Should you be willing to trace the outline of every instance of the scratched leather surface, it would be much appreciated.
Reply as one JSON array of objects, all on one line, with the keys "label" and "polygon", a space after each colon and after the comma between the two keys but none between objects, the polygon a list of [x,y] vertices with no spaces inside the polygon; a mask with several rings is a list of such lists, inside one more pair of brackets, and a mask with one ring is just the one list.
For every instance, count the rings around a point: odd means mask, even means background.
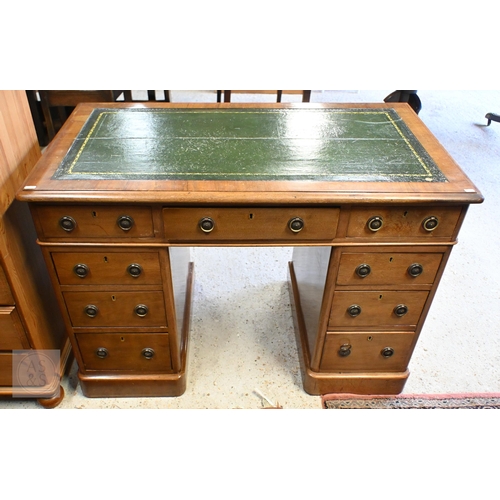
[{"label": "scratched leather surface", "polygon": [[213,109],[103,109],[94,110],[54,175],[56,179],[116,179],[275,180],[427,182],[447,182],[443,174],[395,111],[391,109]]}]

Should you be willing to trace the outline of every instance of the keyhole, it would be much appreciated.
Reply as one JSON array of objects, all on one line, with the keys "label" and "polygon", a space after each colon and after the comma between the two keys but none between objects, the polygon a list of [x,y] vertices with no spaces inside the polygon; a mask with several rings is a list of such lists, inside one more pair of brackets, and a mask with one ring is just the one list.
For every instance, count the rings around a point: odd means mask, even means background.
[{"label": "keyhole", "polygon": [[255,214],[250,213],[249,215],[249,219],[253,219],[254,215]]},{"label": "keyhole", "polygon": [[406,217],[408,213],[406,210],[403,215],[405,217]]},{"label": "keyhole", "polygon": [[116,296],[114,295],[111,296],[112,301],[116,301]]},{"label": "keyhole", "polygon": [[108,259],[106,255],[104,258],[104,262],[107,263],[108,263]]},{"label": "keyhole", "polygon": [[125,340],[123,336],[119,338],[121,339],[120,340],[123,342]]},{"label": "keyhole", "polygon": [[390,257],[389,262],[392,262],[393,261],[393,257]]},{"label": "keyhole", "polygon": [[379,299],[380,301],[383,297],[383,295],[379,295]]},{"label": "keyhole", "polygon": [[93,218],[97,217],[97,215],[96,211],[92,211],[92,217],[95,217]]},{"label": "keyhole", "polygon": [[367,339],[367,341],[372,341],[373,337],[372,336],[368,336]]}]

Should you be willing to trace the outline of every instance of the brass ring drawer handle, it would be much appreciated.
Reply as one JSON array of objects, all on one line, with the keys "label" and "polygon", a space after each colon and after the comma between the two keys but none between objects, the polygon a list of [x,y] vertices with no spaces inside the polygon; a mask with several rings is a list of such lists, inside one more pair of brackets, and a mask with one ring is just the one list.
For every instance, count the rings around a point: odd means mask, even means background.
[{"label": "brass ring drawer handle", "polygon": [[155,354],[155,353],[154,349],[150,348],[144,348],[141,353],[143,357],[149,360],[152,359]]},{"label": "brass ring drawer handle", "polygon": [[360,264],[356,269],[356,273],[359,277],[364,278],[368,276],[371,272],[371,267],[367,264]]},{"label": "brass ring drawer handle", "polygon": [[83,264],[76,264],[73,269],[74,273],[80,278],[84,278],[88,275],[90,270],[89,269],[87,265]]},{"label": "brass ring drawer handle", "polygon": [[350,344],[346,343],[341,346],[340,347],[338,352],[339,356],[344,357],[350,356],[352,347]]},{"label": "brass ring drawer handle", "polygon": [[127,271],[131,277],[136,278],[138,278],[142,273],[142,268],[139,264],[133,263],[134,264],[130,264],[127,268]]},{"label": "brass ring drawer handle", "polygon": [[76,228],[77,224],[75,220],[75,219],[70,216],[63,216],[59,221],[59,225],[64,231],[69,232],[73,231]]},{"label": "brass ring drawer handle", "polygon": [[131,230],[134,224],[134,221],[132,217],[127,215],[123,215],[117,218],[117,224],[122,231],[127,231]]},{"label": "brass ring drawer handle", "polygon": [[401,317],[407,314],[408,312],[408,308],[407,306],[403,304],[400,304],[396,306],[393,311],[396,316]]},{"label": "brass ring drawer handle", "polygon": [[148,313],[149,310],[147,306],[143,304],[138,304],[134,309],[135,313],[140,317],[145,317]]},{"label": "brass ring drawer handle", "polygon": [[430,217],[425,218],[422,223],[423,228],[428,232],[430,232],[434,230],[438,227],[439,223],[439,219],[437,217],[433,216],[428,216]]},{"label": "brass ring drawer handle", "polygon": [[213,219],[209,217],[203,217],[199,222],[199,226],[202,231],[206,233],[208,233],[212,232],[215,227],[215,223]]},{"label": "brass ring drawer handle", "polygon": [[408,267],[407,271],[409,275],[410,276],[414,278],[419,276],[423,273],[423,269],[424,270],[422,265],[418,263],[413,263]]},{"label": "brass ring drawer handle", "polygon": [[85,312],[88,317],[93,318],[97,316],[99,310],[97,306],[93,305],[87,305],[84,309]]},{"label": "brass ring drawer handle", "polygon": [[348,314],[353,318],[358,316],[361,314],[362,310],[360,306],[356,304],[352,304],[347,310]]},{"label": "brass ring drawer handle", "polygon": [[384,358],[388,358],[393,356],[394,354],[394,349],[391,347],[386,347],[382,349],[381,354]]},{"label": "brass ring drawer handle", "polygon": [[379,216],[372,216],[367,222],[368,229],[373,232],[377,232],[378,231],[382,228],[383,224],[383,218]]},{"label": "brass ring drawer handle", "polygon": [[295,217],[291,219],[290,219],[288,223],[289,228],[292,232],[297,233],[301,231],[304,227],[304,220],[299,217]]},{"label": "brass ring drawer handle", "polygon": [[103,347],[100,347],[96,349],[96,354],[99,358],[103,359],[107,357],[109,353],[107,349]]}]

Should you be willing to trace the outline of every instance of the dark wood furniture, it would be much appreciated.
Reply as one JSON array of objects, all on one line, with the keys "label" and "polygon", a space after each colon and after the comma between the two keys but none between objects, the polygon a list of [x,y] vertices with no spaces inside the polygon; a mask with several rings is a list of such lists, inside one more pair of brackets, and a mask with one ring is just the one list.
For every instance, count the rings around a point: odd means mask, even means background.
[{"label": "dark wood furniture", "polygon": [[286,90],[278,90],[272,91],[260,90],[217,90],[217,102],[222,102],[222,94],[224,97],[223,102],[227,103],[231,102],[231,95],[233,92],[244,93],[276,93],[276,102],[281,104],[283,93],[296,94],[302,94],[302,102],[310,102],[311,90],[302,90],[298,91]]},{"label": "dark wood furniture", "polygon": [[147,90],[147,98],[145,100],[134,98],[131,90],[29,90],[26,91],[32,115],[40,145],[45,146],[52,140],[67,118],[77,105],[84,102],[91,103],[113,102],[119,100],[126,102],[159,101],[170,102],[170,90],[163,90],[163,99],[157,99],[155,90]]},{"label": "dark wood furniture", "polygon": [[28,353],[44,350],[60,350],[60,364],[57,385],[52,388],[41,387],[39,393],[33,386],[30,390],[30,396],[40,395],[40,403],[49,408],[60,403],[65,393],[58,383],[71,357],[71,348],[42,255],[40,248],[36,243],[36,234],[27,204],[16,200],[14,196],[41,155],[25,91],[0,91],[0,218],[0,396],[7,397],[17,396],[22,397],[22,387],[13,384],[13,351],[21,350]]},{"label": "dark wood furniture", "polygon": [[187,246],[294,246],[290,270],[290,286],[301,357],[304,388],[310,395],[335,392],[394,394],[402,390],[409,374],[408,365],[469,204],[482,202],[483,197],[407,104],[169,104],[111,104],[101,109],[82,103],[68,120],[18,194],[20,200],[29,202],[40,242],[77,359],[82,390],[88,396],[176,396],[185,390],[193,263],[189,263]]}]

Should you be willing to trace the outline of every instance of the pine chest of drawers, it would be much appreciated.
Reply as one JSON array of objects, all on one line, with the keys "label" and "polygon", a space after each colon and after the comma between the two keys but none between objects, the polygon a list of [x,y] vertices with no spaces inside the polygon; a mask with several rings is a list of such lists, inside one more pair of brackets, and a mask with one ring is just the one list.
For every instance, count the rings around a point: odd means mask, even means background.
[{"label": "pine chest of drawers", "polygon": [[176,396],[185,391],[193,265],[189,260],[188,246],[267,245],[294,246],[290,267],[290,286],[305,390],[311,394],[341,392],[393,394],[401,391],[409,374],[408,365],[469,204],[483,201],[480,193],[406,104],[303,105],[144,105],[111,103],[102,108],[81,104],[48,149],[18,197],[29,202],[39,240],[79,366],[79,379],[87,396]]}]

